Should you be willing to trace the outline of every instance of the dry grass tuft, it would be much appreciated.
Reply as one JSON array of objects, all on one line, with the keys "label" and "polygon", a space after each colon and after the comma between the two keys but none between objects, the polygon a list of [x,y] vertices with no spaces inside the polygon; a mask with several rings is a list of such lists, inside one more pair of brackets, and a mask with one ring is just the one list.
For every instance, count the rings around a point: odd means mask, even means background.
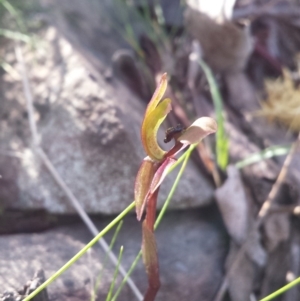
[{"label": "dry grass tuft", "polygon": [[272,80],[269,79],[265,80],[265,86],[267,94],[267,99],[261,103],[262,109],[258,114],[266,117],[272,122],[278,122],[283,125],[289,128],[290,130],[298,132],[300,129],[300,88],[296,87],[289,71],[284,70],[284,74],[283,78]]}]

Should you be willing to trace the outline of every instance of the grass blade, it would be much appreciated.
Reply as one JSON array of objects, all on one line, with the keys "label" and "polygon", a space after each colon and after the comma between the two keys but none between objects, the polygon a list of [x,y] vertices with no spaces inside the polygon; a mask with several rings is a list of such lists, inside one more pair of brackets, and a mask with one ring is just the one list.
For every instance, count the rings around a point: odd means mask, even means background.
[{"label": "grass blade", "polygon": [[279,156],[288,154],[290,150],[291,146],[291,145],[287,146],[272,146],[265,149],[260,152],[251,155],[245,159],[242,160],[236,163],[235,166],[236,168],[240,169],[252,164],[259,162],[266,159],[269,159],[275,156]]},{"label": "grass blade", "polygon": [[114,288],[116,279],[119,271],[119,268],[123,253],[123,246],[121,246],[118,259],[118,263],[115,269],[114,276],[113,275],[113,280],[110,287],[106,300],[106,301],[110,301],[111,300],[111,296]]},{"label": "grass blade", "polygon": [[116,301],[117,299],[117,298],[121,292],[121,291],[135,268],[139,260],[141,259],[142,255],[142,251],[140,250],[136,257],[127,273],[127,274],[122,281],[118,289],[113,297],[114,298],[110,300],[112,301]]},{"label": "grass blade", "polygon": [[13,18],[14,17],[18,27],[21,32],[25,33],[27,30],[25,25],[21,14],[9,1],[5,0],[0,0],[0,2],[4,7],[10,14]]},{"label": "grass blade", "polygon": [[30,43],[31,42],[31,38],[28,35],[20,33],[20,32],[13,31],[1,28],[0,29],[0,35],[5,37],[6,38],[19,41],[22,41],[26,43]]},{"label": "grass blade", "polygon": [[57,271],[34,291],[22,300],[25,301],[29,301],[45,288],[49,285],[55,280],[69,268],[81,257],[102,237],[109,231],[119,222],[135,207],[135,203],[133,202],[126,208],[112,221],[96,236],[87,244],[74,256],[63,266]]},{"label": "grass blade", "polygon": [[[103,273],[105,267],[106,267],[108,257],[108,253],[107,251],[105,257],[103,261],[103,266],[96,280],[93,292],[91,299],[91,301],[95,301],[95,299],[96,293],[99,287]],[[109,246],[109,251],[111,251],[115,243],[117,237],[121,229],[123,224],[123,220],[121,220],[118,225],[111,240],[111,242]]]},{"label": "grass blade", "polygon": [[203,60],[199,59],[198,62],[202,69],[207,79],[209,86],[214,105],[218,126],[218,130],[216,133],[216,147],[217,163],[219,167],[223,170],[225,170],[228,164],[229,156],[229,141],[225,129],[223,111],[223,103],[221,95],[211,69],[208,66]]},{"label": "grass blade", "polygon": [[267,301],[271,300],[287,291],[295,286],[300,284],[300,277],[298,277],[298,278],[286,285],[280,289],[267,296],[260,300],[261,301]]}]

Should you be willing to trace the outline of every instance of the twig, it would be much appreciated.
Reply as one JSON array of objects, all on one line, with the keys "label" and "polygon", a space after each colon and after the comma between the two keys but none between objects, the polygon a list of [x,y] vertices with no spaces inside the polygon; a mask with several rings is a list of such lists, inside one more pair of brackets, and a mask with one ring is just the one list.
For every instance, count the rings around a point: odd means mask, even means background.
[{"label": "twig", "polygon": [[273,202],[275,197],[279,190],[281,185],[286,177],[288,170],[288,168],[296,151],[300,141],[300,134],[299,134],[296,141],[294,142],[290,151],[285,160],[281,170],[276,181],[272,187],[272,188],[268,196],[266,201],[263,204],[258,214],[258,216],[256,222],[256,230],[261,225],[264,219],[268,213]]},{"label": "twig", "polygon": [[286,158],[279,174],[267,198],[263,204],[251,229],[248,234],[247,238],[241,247],[233,261],[231,266],[226,274],[220,287],[213,301],[221,301],[223,298],[226,291],[228,287],[229,278],[233,273],[239,265],[241,260],[247,249],[249,243],[251,243],[251,239],[256,232],[262,224],[265,218],[269,212],[272,204],[277,193],[287,174],[288,168],[297,149],[300,143],[300,133],[297,139],[293,144],[291,148],[289,153]]},{"label": "twig", "polygon": [[[18,45],[15,50],[17,59],[20,66],[21,74],[23,85],[24,94],[26,99],[28,115],[30,127],[31,132],[33,140],[34,148],[36,152],[58,185],[64,192],[70,202],[76,210],[79,215],[93,236],[96,236],[99,232],[99,231],[94,224],[90,218],[84,210],[77,199],[73,193],[63,180],[50,160],[43,150],[40,145],[40,141],[34,116],[33,97],[30,88],[23,56],[21,49]],[[114,253],[110,249],[107,243],[104,238],[100,238],[98,242],[102,248],[108,255],[110,259],[116,267],[118,264],[118,260]],[[141,293],[131,278],[128,278],[127,282],[133,292],[138,300],[141,301],[143,297]],[[127,273],[123,266],[120,264],[119,269],[123,277],[125,277]]]},{"label": "twig", "polygon": [[282,205],[278,205],[276,206],[272,206],[270,209],[270,214],[277,213],[288,213],[296,215],[300,215],[300,205],[294,206],[296,205],[288,205],[284,206]]}]

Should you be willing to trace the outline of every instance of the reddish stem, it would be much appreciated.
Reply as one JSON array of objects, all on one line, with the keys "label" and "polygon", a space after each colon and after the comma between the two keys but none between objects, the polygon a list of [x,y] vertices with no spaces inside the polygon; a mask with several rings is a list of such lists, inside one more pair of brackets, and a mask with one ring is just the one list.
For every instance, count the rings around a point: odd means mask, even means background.
[{"label": "reddish stem", "polygon": [[146,217],[143,223],[143,255],[147,273],[148,277],[148,288],[146,293],[144,297],[144,301],[154,301],[157,293],[160,287],[158,259],[154,234],[154,225],[156,217],[156,209],[157,199],[159,187],[151,196],[148,200],[147,204],[147,208]]}]

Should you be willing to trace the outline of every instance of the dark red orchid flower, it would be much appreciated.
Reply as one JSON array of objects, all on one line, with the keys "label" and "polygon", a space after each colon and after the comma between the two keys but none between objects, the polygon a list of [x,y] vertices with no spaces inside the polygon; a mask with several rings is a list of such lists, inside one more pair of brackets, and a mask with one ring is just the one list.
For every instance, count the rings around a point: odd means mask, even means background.
[{"label": "dark red orchid flower", "polygon": [[[148,105],[146,110],[141,129],[141,138],[143,146],[147,156],[143,161],[138,172],[135,183],[135,202],[137,219],[141,220],[144,210],[147,212],[142,227],[143,236],[142,245],[143,259],[148,277],[149,286],[143,301],[153,301],[160,286],[159,275],[159,269],[156,244],[154,233],[154,225],[156,217],[156,205],[159,188],[170,168],[176,161],[175,155],[186,147],[191,144],[199,143],[203,138],[212,133],[216,132],[217,128],[216,122],[211,117],[202,117],[196,120],[191,126],[186,129],[176,129],[176,134],[172,136],[175,141],[175,145],[168,151],[163,150],[158,144],[157,139],[157,131],[171,109],[171,100],[167,98],[161,101],[167,87],[167,74],[163,74],[159,84],[155,91],[153,96]],[[171,137],[169,132],[168,133],[167,141]]]}]

